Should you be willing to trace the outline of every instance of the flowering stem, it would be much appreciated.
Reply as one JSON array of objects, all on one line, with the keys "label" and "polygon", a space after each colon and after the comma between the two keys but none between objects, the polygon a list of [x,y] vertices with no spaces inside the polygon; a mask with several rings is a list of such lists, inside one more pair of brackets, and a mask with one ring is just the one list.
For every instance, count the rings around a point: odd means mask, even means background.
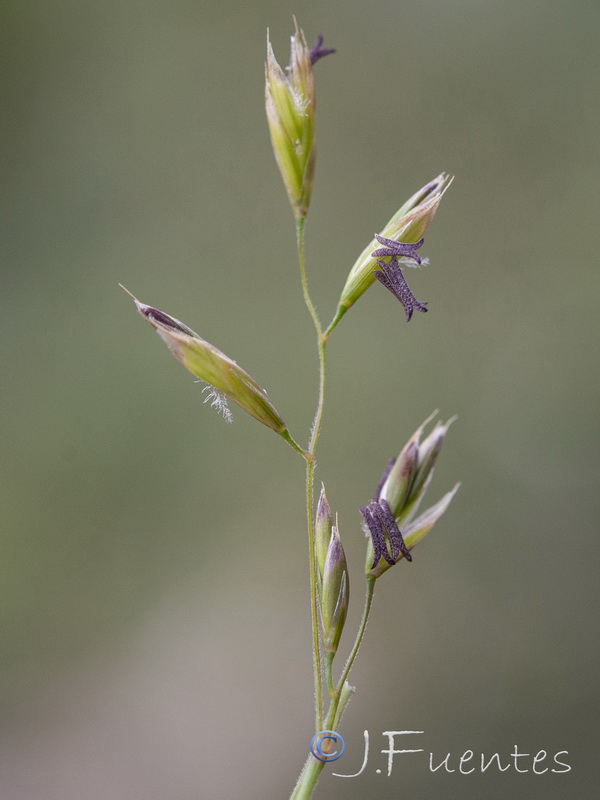
[{"label": "flowering stem", "polygon": [[[304,300],[314,324],[317,335],[319,358],[319,396],[308,447],[305,452],[306,468],[306,499],[309,548],[311,611],[313,650],[313,664],[315,687],[315,717],[316,731],[335,729],[340,720],[349,695],[344,693],[344,686],[357,655],[363,639],[372,604],[375,582],[375,578],[367,577],[365,605],[361,622],[354,645],[345,665],[338,684],[334,685],[332,670],[333,664],[333,654],[325,653],[325,676],[330,700],[330,704],[325,722],[323,722],[323,684],[322,661],[319,641],[317,571],[315,544],[315,525],[313,507],[315,454],[323,417],[326,368],[326,344],[330,334],[343,314],[339,314],[324,332],[309,293],[305,264],[304,245],[304,217],[296,221],[297,249]],[[291,796],[291,800],[309,800],[312,796],[324,764],[310,753]]]},{"label": "flowering stem", "polygon": [[[326,368],[326,344],[329,336],[343,314],[338,315],[324,333],[309,291],[305,264],[304,241],[304,217],[296,220],[297,247],[303,293],[306,306],[313,321],[317,335],[319,358],[319,396],[308,448],[304,453],[306,462],[306,500],[309,547],[311,614],[313,649],[313,665],[315,689],[315,732],[323,730],[323,684],[322,663],[319,638],[317,572],[315,544],[315,526],[313,506],[315,455],[323,417]],[[338,685],[334,685],[332,672],[333,656],[325,654],[325,667],[327,688],[331,700],[324,729],[335,729],[344,710],[345,702],[341,702],[345,683],[358,653],[364,636],[373,598],[375,579],[367,576],[365,605],[361,622],[353,648],[344,667]],[[310,754],[291,796],[291,800],[310,800],[324,764]]]},{"label": "flowering stem", "polygon": [[306,465],[306,499],[309,552],[311,619],[313,650],[313,665],[315,692],[315,732],[322,730],[323,709],[323,682],[321,656],[319,639],[317,571],[315,544],[315,525],[313,507],[314,485],[315,453],[323,416],[326,363],[326,342],[316,310],[309,293],[305,262],[304,241],[304,228],[305,220],[302,216],[296,220],[296,233],[298,257],[304,300],[315,327],[318,342],[319,362],[319,389],[318,402],[310,437],[308,448],[305,455]]}]

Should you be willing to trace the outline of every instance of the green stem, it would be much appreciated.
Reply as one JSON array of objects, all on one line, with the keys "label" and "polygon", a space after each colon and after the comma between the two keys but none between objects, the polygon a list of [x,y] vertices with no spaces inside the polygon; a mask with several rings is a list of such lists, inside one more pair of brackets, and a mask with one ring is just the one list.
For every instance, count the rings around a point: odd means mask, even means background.
[{"label": "green stem", "polygon": [[366,589],[365,604],[361,621],[353,647],[342,672],[336,691],[338,698],[350,671],[354,663],[364,637],[373,599],[375,583],[376,579],[367,575],[366,582]]},{"label": "green stem", "polygon": [[318,404],[313,423],[311,437],[309,444],[309,451],[314,455],[316,451],[317,442],[319,437],[322,423],[324,408],[324,400],[326,369],[326,348],[327,340],[321,332],[318,341],[319,363],[319,393]]},{"label": "green stem", "polygon": [[344,305],[339,305],[335,316],[323,334],[325,338],[328,338],[348,309]]},{"label": "green stem", "polygon": [[[310,297],[305,263],[304,242],[304,217],[296,221],[297,250],[304,300],[316,330],[319,356],[319,388],[318,401],[307,451],[303,452],[306,462],[306,498],[310,576],[310,595],[313,654],[313,667],[315,690],[315,732],[323,731],[323,675],[319,636],[317,570],[315,543],[315,525],[313,508],[315,455],[323,418],[326,370],[326,344],[329,336],[345,312],[341,307],[327,330],[323,332],[316,309]],[[368,577],[363,615],[354,645],[342,672],[338,686],[333,685],[333,655],[325,653],[325,674],[330,700],[325,729],[334,729],[339,722],[349,695],[341,702],[344,695],[343,688],[357,655],[364,636],[373,598],[375,579]],[[310,800],[325,764],[310,753],[291,796],[290,800]]]},{"label": "green stem", "polygon": [[329,694],[331,701],[335,700],[336,694],[336,689],[333,682],[333,662],[335,653],[327,652],[325,654],[325,669],[326,681]]},{"label": "green stem", "polygon": [[[324,730],[336,730],[345,707],[349,694],[346,695],[346,701],[340,704],[343,694],[342,690],[356,658],[364,637],[374,595],[375,579],[369,576],[366,580],[366,587],[365,604],[361,621],[353,647],[344,667],[337,687],[333,689],[332,699],[324,726]],[[289,800],[310,800],[324,766],[326,762],[319,761],[310,753]],[[332,689],[333,683],[330,674],[333,659],[327,661],[326,666],[328,673],[328,684]]]},{"label": "green stem", "polygon": [[293,438],[286,429],[280,433],[283,439],[297,452],[306,460],[309,456],[308,452],[303,449]]},{"label": "green stem", "polygon": [[315,692],[315,732],[320,731],[322,726],[322,674],[318,619],[318,603],[317,574],[313,504],[314,466],[314,459],[306,461],[306,498],[309,556],[310,591],[311,620],[313,655],[313,669]]},{"label": "green stem", "polygon": [[[290,800],[310,800],[312,796],[321,773],[326,763],[314,757],[311,752],[308,757],[301,772],[295,787],[290,797]],[[334,701],[332,700],[323,730],[333,730],[333,723],[339,701],[339,697]]]},{"label": "green stem", "polygon": [[322,330],[316,309],[312,301],[309,293],[305,262],[304,243],[304,236],[305,218],[300,218],[296,220],[296,228],[297,250],[300,269],[303,294],[305,303],[312,319],[319,339],[320,340],[322,336]]},{"label": "green stem", "polygon": [[313,667],[315,691],[315,732],[322,730],[323,709],[323,678],[319,636],[317,570],[315,546],[315,526],[313,506],[314,486],[315,453],[323,416],[326,361],[325,357],[326,339],[323,335],[320,322],[309,292],[305,261],[304,240],[304,231],[305,219],[301,218],[296,221],[297,250],[304,300],[316,330],[319,355],[319,393],[317,407],[312,427],[308,449],[305,454],[306,464],[306,500],[309,556],[311,618],[313,653]]},{"label": "green stem", "polygon": [[310,753],[295,786],[289,800],[309,800],[312,796],[317,783],[325,763],[318,760]]}]

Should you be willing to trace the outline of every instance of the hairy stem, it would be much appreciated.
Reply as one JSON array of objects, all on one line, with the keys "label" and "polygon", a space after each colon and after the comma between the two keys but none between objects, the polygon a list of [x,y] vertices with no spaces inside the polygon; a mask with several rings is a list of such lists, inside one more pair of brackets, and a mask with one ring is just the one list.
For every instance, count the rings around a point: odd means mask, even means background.
[{"label": "hairy stem", "polygon": [[[333,682],[331,678],[331,669],[332,659],[327,662],[328,682],[332,698],[323,730],[336,730],[340,720],[350,693],[346,694],[346,699],[342,702],[344,685],[356,658],[364,637],[374,595],[375,579],[367,576],[365,603],[362,618],[352,650],[347,660],[338,683],[337,687],[333,688]],[[310,800],[316,787],[320,775],[326,762],[321,761],[314,757],[311,752],[308,757],[289,800]]]},{"label": "hairy stem", "polygon": [[319,637],[317,571],[315,544],[315,528],[313,504],[314,486],[315,453],[323,416],[325,377],[325,354],[326,340],[323,336],[320,322],[316,310],[309,293],[305,262],[304,243],[304,217],[296,221],[297,250],[304,300],[316,330],[319,354],[319,392],[317,408],[314,419],[306,459],[306,499],[309,554],[310,588],[311,619],[313,652],[313,667],[315,691],[315,732],[321,731],[323,715],[323,678]]},{"label": "hairy stem", "polygon": [[325,671],[327,687],[330,696],[330,700],[334,700],[336,696],[336,689],[334,685],[333,678],[333,662],[335,654],[334,653],[326,652],[325,655]]},{"label": "hairy stem", "polygon": [[304,234],[305,218],[296,219],[296,230],[297,250],[301,276],[301,280],[304,300],[315,327],[319,341],[322,336],[322,330],[316,309],[312,301],[309,293],[305,262],[304,243]]},{"label": "hairy stem", "polygon": [[295,786],[289,800],[310,800],[316,787],[321,772],[325,766],[325,762],[319,761],[310,753]]},{"label": "hairy stem", "polygon": [[313,665],[315,696],[315,732],[321,731],[322,723],[322,675],[321,658],[319,638],[318,613],[317,567],[316,562],[313,502],[314,470],[314,460],[310,459],[306,463],[306,498],[309,556],[310,590],[311,621],[313,653]]}]

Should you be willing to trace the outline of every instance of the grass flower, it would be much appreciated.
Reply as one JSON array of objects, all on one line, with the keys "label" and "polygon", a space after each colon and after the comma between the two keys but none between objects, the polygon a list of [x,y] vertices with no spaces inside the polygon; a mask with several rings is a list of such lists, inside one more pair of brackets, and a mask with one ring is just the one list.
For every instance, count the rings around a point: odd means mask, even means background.
[{"label": "grass flower", "polygon": [[349,601],[349,578],[346,559],[337,524],[333,526],[324,567],[320,600],[322,627],[323,632],[322,637],[323,647],[326,652],[331,654],[336,652],[345,623]]},{"label": "grass flower", "polygon": [[408,258],[422,263],[415,250],[422,245],[421,241],[437,210],[442,198],[452,181],[446,173],[442,173],[409,198],[399,210],[395,213],[381,232],[365,248],[356,261],[349,273],[340,297],[336,314],[327,331],[328,335],[334,329],[345,314],[373,283],[377,279],[389,288],[397,296],[404,294],[405,300],[399,297],[405,306],[408,315],[410,309],[426,310],[414,298],[409,289],[397,284],[404,279],[399,277],[394,267],[384,267],[378,262],[377,245],[383,239],[400,246],[395,253],[386,252],[386,256],[404,257],[408,252]]},{"label": "grass flower", "polygon": [[446,510],[458,488],[459,483],[435,505],[415,519],[415,515],[430,485],[434,466],[438,458],[447,432],[454,419],[444,423],[438,422],[428,436],[421,442],[424,429],[431,419],[431,416],[416,431],[396,459],[389,461],[369,505],[359,508],[364,521],[365,531],[370,538],[367,549],[366,574],[376,579],[403,557],[411,561],[410,552],[433,527]]},{"label": "grass flower", "polygon": [[303,452],[290,436],[286,424],[266,393],[251,376],[234,361],[201,337],[185,324],[158,309],[139,302],[132,294],[138,312],[150,323],[167,346],[172,355],[178,360],[198,379],[206,383],[210,393],[204,402],[212,401],[211,405],[221,412],[227,421],[231,421],[231,413],[227,404],[228,399],[232,401],[257,420],[277,433],[296,449]]},{"label": "grass flower", "polygon": [[287,75],[277,62],[270,41],[267,39],[267,58],[265,72],[265,106],[273,150],[292,208],[297,219],[304,218],[308,210],[314,177],[315,153],[314,131],[315,127],[315,93],[313,65],[323,57],[336,50],[322,48],[323,37],[319,37],[312,48],[308,48],[304,34],[297,26],[291,38],[291,52]]}]

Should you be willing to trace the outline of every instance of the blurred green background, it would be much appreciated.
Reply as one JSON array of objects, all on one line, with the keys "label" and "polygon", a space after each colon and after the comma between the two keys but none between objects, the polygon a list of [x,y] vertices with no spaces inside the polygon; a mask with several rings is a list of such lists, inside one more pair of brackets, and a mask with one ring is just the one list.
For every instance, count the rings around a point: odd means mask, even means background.
[{"label": "blurred green background", "polygon": [[[345,318],[331,341],[328,395],[318,474],[339,517],[351,570],[353,631],[361,612],[364,541],[356,508],[370,497],[382,467],[433,408],[460,418],[449,433],[430,496],[434,501],[460,479],[463,485],[452,507],[414,556],[381,579],[365,644],[352,678],[359,689],[342,723],[348,749],[336,772],[358,771],[365,728],[371,735],[371,761],[359,779],[322,778],[317,798],[591,798],[597,796],[598,606],[598,243],[600,7],[594,0],[304,2],[5,0],[1,5],[3,106],[2,412],[0,797],[4,800],[173,800],[286,798],[304,759],[313,721],[302,463],[278,438],[238,410],[230,427],[202,403],[201,391],[138,316],[117,283],[184,321],[237,360],[266,388],[296,437],[304,440],[316,399],[316,357],[311,326],[299,292],[291,213],[272,157],[262,105],[266,27],[279,59],[286,64],[294,12],[311,42],[319,32],[339,52],[316,66],[319,116],[317,178],[307,232],[310,283],[323,319],[329,320],[350,266],[373,234],[409,195],[444,169],[456,175],[423,247],[432,265],[411,274],[413,291],[431,310],[406,325],[401,305],[376,284]],[[438,758],[472,749],[477,754],[568,750],[569,774],[431,774],[424,755],[398,757],[392,777],[385,775],[385,730],[424,730],[417,745]]]}]

